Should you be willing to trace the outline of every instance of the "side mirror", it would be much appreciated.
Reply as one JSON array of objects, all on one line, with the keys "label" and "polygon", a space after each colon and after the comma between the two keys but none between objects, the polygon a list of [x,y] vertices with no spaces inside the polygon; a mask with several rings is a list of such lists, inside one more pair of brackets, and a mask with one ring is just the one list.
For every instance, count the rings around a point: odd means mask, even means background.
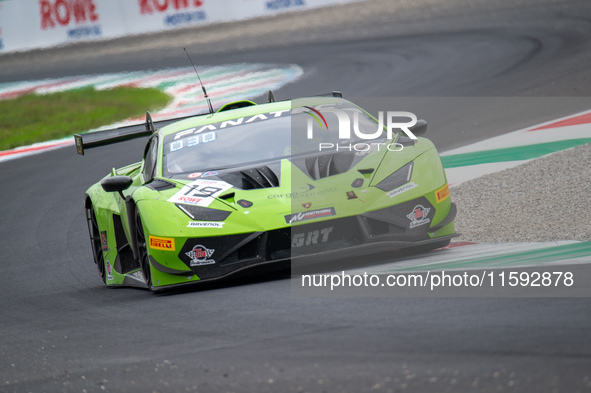
[{"label": "side mirror", "polygon": [[427,130],[428,123],[424,120],[423,119],[419,119],[415,125],[411,127],[409,127],[409,130],[416,136],[420,136],[425,134]]},{"label": "side mirror", "polygon": [[101,181],[101,186],[105,192],[118,192],[123,199],[125,199],[121,191],[128,189],[131,185],[133,181],[131,177],[127,176],[112,176],[105,179]]}]

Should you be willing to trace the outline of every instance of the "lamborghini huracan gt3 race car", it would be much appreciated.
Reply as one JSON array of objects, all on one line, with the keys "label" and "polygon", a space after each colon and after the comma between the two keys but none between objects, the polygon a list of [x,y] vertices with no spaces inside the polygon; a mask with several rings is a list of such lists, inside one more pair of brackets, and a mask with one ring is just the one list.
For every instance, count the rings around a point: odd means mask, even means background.
[{"label": "lamborghini huracan gt3 race car", "polygon": [[[140,137],[148,137],[142,161],[113,171],[86,191],[85,206],[93,254],[101,277],[106,284],[148,287],[152,291],[226,277],[247,268],[280,261],[295,261],[318,256],[334,260],[342,255],[359,256],[389,250],[408,248],[427,250],[446,246],[454,235],[455,205],[451,201],[445,173],[434,145],[425,138],[413,139],[401,131],[392,133],[381,132],[376,119],[335,92],[331,95],[276,102],[271,97],[266,105],[244,100],[227,104],[214,113],[156,122],[147,114],[145,124],[75,136],[77,151],[82,155],[86,149]],[[350,140],[334,139],[341,119],[329,113],[336,108],[356,113],[357,126],[377,135],[372,141],[361,140],[353,133]],[[415,136],[424,134],[427,122],[421,121],[411,128]]]}]

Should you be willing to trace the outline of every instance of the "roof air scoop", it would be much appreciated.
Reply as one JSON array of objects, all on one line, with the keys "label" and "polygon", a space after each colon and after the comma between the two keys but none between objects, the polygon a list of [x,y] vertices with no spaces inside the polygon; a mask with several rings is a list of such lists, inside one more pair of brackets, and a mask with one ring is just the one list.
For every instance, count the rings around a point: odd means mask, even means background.
[{"label": "roof air scoop", "polygon": [[243,100],[239,101],[228,103],[222,106],[217,112],[221,112],[236,109],[257,105],[255,102],[248,100]]}]

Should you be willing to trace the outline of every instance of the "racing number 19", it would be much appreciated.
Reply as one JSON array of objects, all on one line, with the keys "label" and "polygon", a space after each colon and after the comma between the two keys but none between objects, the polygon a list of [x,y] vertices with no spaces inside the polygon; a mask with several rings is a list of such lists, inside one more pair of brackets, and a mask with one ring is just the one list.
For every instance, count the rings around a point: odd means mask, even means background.
[{"label": "racing number 19", "polygon": [[183,195],[186,196],[202,198],[214,196],[217,193],[222,191],[223,189],[221,188],[209,186],[205,186],[200,188],[196,187],[195,188],[191,188]]}]

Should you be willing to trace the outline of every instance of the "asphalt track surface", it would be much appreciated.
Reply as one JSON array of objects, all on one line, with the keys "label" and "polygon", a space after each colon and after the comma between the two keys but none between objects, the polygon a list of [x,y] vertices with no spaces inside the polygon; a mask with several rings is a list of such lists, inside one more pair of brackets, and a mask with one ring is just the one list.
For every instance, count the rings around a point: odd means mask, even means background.
[{"label": "asphalt track surface", "polygon": [[[165,296],[154,296],[142,289],[108,289],[102,283],[92,263],[82,202],[85,189],[111,169],[140,159],[143,141],[133,141],[89,151],[84,158],[75,155],[74,147],[1,163],[0,257],[0,392],[84,391],[319,392],[462,392],[466,391],[573,392],[591,391],[591,301],[587,299],[377,298],[328,299],[292,296],[288,271],[261,274],[217,285]],[[468,131],[448,124],[457,118],[434,106],[424,110],[442,124],[431,136],[441,150],[584,109],[591,89],[591,5],[588,1],[557,2],[450,2],[445,4],[418,2],[407,5],[397,14],[377,13],[359,17],[345,29],[337,11],[318,11],[313,15],[334,15],[335,29],[320,23],[302,31],[298,37],[278,32],[256,42],[231,37],[214,45],[188,43],[188,48],[201,53],[199,63],[210,65],[240,62],[295,63],[304,67],[306,74],[300,81],[277,92],[278,97],[293,97],[339,89],[349,96],[370,97],[413,96],[417,97],[480,96],[580,97],[570,102],[561,99],[550,109],[526,117],[518,110],[481,128]],[[0,81],[188,65],[169,45],[148,45],[139,53],[129,44],[145,42],[138,39],[0,57]],[[237,24],[256,37],[264,21]],[[129,51],[107,51],[117,45],[128,47]],[[473,108],[483,115],[492,108]],[[279,23],[289,23],[291,17],[279,17]],[[355,13],[351,5],[342,11]]]}]

